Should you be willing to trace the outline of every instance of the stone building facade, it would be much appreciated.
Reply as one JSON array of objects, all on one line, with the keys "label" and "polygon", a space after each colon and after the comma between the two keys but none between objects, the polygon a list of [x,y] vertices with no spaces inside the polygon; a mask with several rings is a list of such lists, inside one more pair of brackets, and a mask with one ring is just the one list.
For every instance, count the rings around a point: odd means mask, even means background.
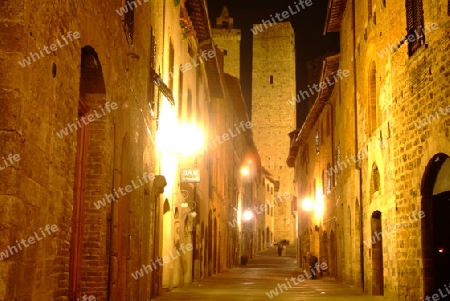
[{"label": "stone building facade", "polygon": [[[253,36],[252,100],[252,118],[255,143],[262,160],[262,164],[275,180],[279,182],[279,186],[276,192],[287,193],[293,193],[293,173],[285,166],[285,149],[289,141],[288,133],[296,128],[296,108],[287,101],[296,95],[295,65],[295,45],[293,28],[289,22],[280,22]],[[274,218],[274,241],[286,239],[295,243],[295,216],[291,209],[290,200],[275,207]],[[254,23],[254,28],[263,25]]]},{"label": "stone building facade", "polygon": [[216,26],[212,30],[213,37],[218,49],[220,49],[224,54],[224,72],[233,76],[240,79],[241,47],[241,29],[234,29],[234,20],[229,14],[228,8],[225,6],[222,11],[221,16],[216,19]]},{"label": "stone building facade", "polygon": [[[301,257],[309,250],[322,261],[328,262],[330,275],[361,288],[367,294],[385,296],[387,300],[417,300],[439,294],[450,281],[448,274],[450,245],[445,231],[449,226],[448,220],[450,187],[448,179],[450,174],[449,162],[450,139],[448,127],[450,121],[448,101],[450,94],[448,83],[449,66],[448,61],[450,38],[449,3],[445,1],[400,1],[396,2],[370,1],[332,1],[328,10],[324,32],[339,32],[341,36],[341,54],[326,57],[319,84],[330,79],[338,78],[334,86],[327,85],[318,94],[305,122],[292,140],[288,165],[295,168],[299,202],[305,205],[299,215],[299,239],[306,241],[299,250]],[[330,137],[327,133],[327,124],[331,124]],[[308,206],[308,197],[314,207]]]},{"label": "stone building facade", "polygon": [[[182,1],[111,1],[56,3],[42,0],[35,4],[2,2],[0,11],[2,42],[0,46],[0,97],[3,116],[0,123],[3,163],[0,170],[0,226],[3,234],[0,239],[0,300],[76,300],[85,296],[93,296],[98,300],[138,300],[151,299],[166,290],[202,279],[237,264],[240,254],[239,228],[231,229],[229,225],[238,198],[241,161],[253,144],[250,134],[244,141],[242,149],[236,151],[235,142],[224,141],[213,148],[200,150],[192,147],[198,142],[208,143],[244,119],[234,111],[234,102],[244,102],[239,92],[229,92],[241,87],[224,85],[223,54],[215,48],[204,2],[196,0]],[[203,137],[197,129],[203,129]]]}]

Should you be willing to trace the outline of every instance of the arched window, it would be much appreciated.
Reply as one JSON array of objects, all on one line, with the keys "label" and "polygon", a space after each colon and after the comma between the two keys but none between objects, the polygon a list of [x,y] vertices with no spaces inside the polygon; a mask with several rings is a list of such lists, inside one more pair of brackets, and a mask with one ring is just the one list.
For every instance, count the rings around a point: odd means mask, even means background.
[{"label": "arched window", "polygon": [[367,108],[368,114],[367,120],[368,126],[368,136],[372,135],[375,130],[379,125],[378,123],[377,100],[376,71],[376,67],[375,62],[372,61],[369,71],[368,80],[368,110]]},{"label": "arched window", "polygon": [[376,193],[374,192],[380,191],[380,174],[377,165],[374,163],[372,167],[371,186],[371,194]]},{"label": "arched window", "polygon": [[[130,1],[125,1],[125,5],[124,6],[126,10],[125,9],[125,14],[123,22],[123,28],[126,35],[126,38],[128,43],[130,47],[133,47],[134,35],[134,12],[133,7],[131,4],[134,4],[134,8],[138,7],[137,6],[136,2],[132,1],[130,5],[128,2]],[[126,9],[128,5],[130,9]]]},{"label": "arched window", "polygon": [[327,194],[331,193],[331,183],[332,183],[331,179],[331,175],[330,170],[331,170],[331,166],[329,163],[327,166],[327,177],[326,184],[327,186],[326,190]]},{"label": "arched window", "polygon": [[[335,163],[336,164],[335,167],[340,163],[341,158],[340,141],[337,146],[336,152]],[[339,168],[336,168],[336,172],[337,171],[334,175],[334,186],[337,186],[339,174]]]}]

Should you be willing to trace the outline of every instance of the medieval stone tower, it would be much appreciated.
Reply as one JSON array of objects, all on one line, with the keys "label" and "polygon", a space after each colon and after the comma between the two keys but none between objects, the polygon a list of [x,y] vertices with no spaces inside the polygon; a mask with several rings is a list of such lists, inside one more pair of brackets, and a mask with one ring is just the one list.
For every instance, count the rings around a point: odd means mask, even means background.
[{"label": "medieval stone tower", "polygon": [[219,49],[224,53],[224,72],[240,79],[240,52],[241,34],[241,30],[237,29],[233,29],[233,18],[229,14],[228,8],[225,6],[222,10],[221,16],[216,19],[216,28],[212,28],[212,34],[214,38],[214,41]]},{"label": "medieval stone tower", "polygon": [[[253,60],[252,83],[252,113],[253,135],[255,143],[262,161],[262,165],[280,182],[279,192],[293,194],[293,173],[286,164],[286,155],[290,141],[288,133],[296,128],[296,106],[289,104],[288,100],[296,95],[295,60],[295,42],[293,28],[289,22],[284,22],[271,25],[253,36]],[[291,205],[292,198],[284,199],[282,203],[274,207],[274,240],[289,239],[291,243],[295,243],[295,218],[292,214]],[[265,25],[254,24],[254,28]]]}]

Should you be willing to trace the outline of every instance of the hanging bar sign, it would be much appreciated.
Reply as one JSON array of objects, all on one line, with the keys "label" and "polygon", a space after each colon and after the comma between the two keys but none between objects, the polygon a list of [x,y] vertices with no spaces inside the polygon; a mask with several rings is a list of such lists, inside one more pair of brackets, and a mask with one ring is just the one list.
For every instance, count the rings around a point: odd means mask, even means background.
[{"label": "hanging bar sign", "polygon": [[200,173],[199,169],[181,169],[181,182],[197,183],[200,182]]}]

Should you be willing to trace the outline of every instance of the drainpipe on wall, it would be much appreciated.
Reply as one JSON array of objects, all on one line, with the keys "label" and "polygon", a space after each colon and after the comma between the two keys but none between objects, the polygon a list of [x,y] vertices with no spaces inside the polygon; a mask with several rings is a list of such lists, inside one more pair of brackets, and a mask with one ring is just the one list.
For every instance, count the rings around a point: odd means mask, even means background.
[{"label": "drainpipe on wall", "polygon": [[[352,0],[352,15],[353,37],[353,60],[354,94],[354,106],[355,110],[354,114],[355,136],[355,154],[358,154],[358,123],[357,116],[358,118],[357,110],[358,112],[357,99],[357,77],[356,54],[356,6],[355,1],[357,0]],[[364,254],[363,231],[364,226],[363,213],[363,204],[362,195],[363,197],[362,188],[362,172],[360,164],[356,164],[355,167],[357,171],[359,178],[359,189],[360,221],[360,263],[361,277],[360,281],[361,281],[362,292],[366,291],[365,290],[364,283]]]}]

